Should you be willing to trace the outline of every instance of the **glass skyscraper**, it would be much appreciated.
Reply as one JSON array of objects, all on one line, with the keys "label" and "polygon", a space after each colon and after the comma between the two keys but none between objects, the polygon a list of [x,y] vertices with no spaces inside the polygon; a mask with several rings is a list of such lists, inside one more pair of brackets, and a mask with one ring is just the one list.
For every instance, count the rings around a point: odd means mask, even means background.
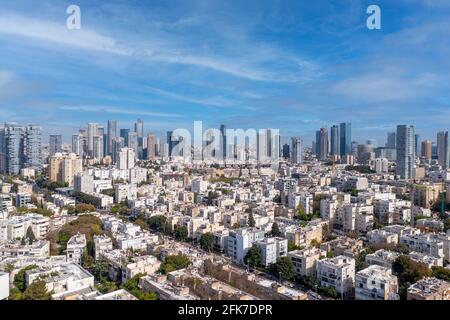
[{"label": "glass skyscraper", "polygon": [[413,170],[415,159],[415,130],[414,126],[406,125],[397,125],[396,141],[397,159],[397,164],[396,173],[403,179],[411,179],[413,175]]},{"label": "glass skyscraper", "polygon": [[340,155],[340,141],[339,126],[335,125],[334,124],[331,128],[330,133],[330,154],[333,155]]},{"label": "glass skyscraper", "polygon": [[342,156],[351,154],[351,144],[352,140],[351,131],[351,123],[341,123],[340,126],[340,133],[339,131],[340,137],[340,155]]}]

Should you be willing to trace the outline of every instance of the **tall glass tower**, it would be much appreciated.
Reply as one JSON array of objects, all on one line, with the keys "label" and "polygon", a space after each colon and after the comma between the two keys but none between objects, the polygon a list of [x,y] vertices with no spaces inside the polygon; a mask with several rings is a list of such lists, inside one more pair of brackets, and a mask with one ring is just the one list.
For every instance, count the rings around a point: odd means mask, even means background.
[{"label": "tall glass tower", "polygon": [[397,164],[396,173],[403,179],[411,179],[413,175],[413,170],[415,159],[415,130],[414,126],[408,125],[398,125],[397,128],[396,140],[397,160]]},{"label": "tall glass tower", "polygon": [[351,143],[352,139],[351,132],[351,123],[341,123],[340,126],[340,155],[342,156],[351,154]]}]

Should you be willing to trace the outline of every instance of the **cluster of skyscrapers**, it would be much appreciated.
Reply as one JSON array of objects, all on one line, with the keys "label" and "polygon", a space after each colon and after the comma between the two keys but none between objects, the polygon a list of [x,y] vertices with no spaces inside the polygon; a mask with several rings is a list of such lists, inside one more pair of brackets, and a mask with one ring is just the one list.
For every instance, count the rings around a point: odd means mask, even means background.
[{"label": "cluster of skyscrapers", "polygon": [[43,166],[42,147],[42,130],[41,126],[31,125],[22,126],[15,123],[6,123],[4,127],[0,129],[0,171],[11,175],[15,175],[19,174],[21,169],[28,168],[36,170],[36,172],[40,172]]},{"label": "cluster of skyscrapers", "polygon": [[109,120],[106,129],[97,123],[88,123],[87,129],[80,129],[78,133],[72,136],[72,152],[80,156],[92,158],[100,160],[105,157],[110,156],[113,162],[117,162],[117,155],[122,148],[128,148],[133,149],[137,158],[141,160],[148,159],[153,159],[158,155],[159,147],[159,142],[152,133],[148,133],[146,139],[144,139],[144,121],[138,118],[132,130],[126,128],[118,130],[117,121],[113,120]]}]

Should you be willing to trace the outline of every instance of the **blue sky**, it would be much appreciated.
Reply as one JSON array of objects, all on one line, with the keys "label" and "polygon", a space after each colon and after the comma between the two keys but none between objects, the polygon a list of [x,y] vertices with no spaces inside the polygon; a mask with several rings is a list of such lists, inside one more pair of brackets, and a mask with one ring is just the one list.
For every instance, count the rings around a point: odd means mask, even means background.
[{"label": "blue sky", "polygon": [[[345,121],[352,121],[354,139],[361,142],[372,137],[384,145],[386,132],[394,130],[396,124],[414,124],[423,138],[435,139],[437,130],[448,130],[450,111],[450,0],[432,0],[360,1],[356,0],[228,1],[162,1],[112,0],[108,1],[0,0],[0,121],[34,122],[43,125],[46,133],[62,133],[67,137],[88,122],[106,123],[108,119],[117,119],[121,127],[131,127],[138,116],[145,120],[145,130],[163,134],[166,130],[192,126],[193,120],[202,120],[206,126],[218,127],[222,123],[235,128],[279,128],[284,136],[301,136],[309,142],[318,128]],[[79,4],[82,14],[82,30],[66,30],[65,23],[67,18],[66,9],[69,4]],[[371,4],[380,5],[382,12],[382,30],[366,29],[366,8]]]}]

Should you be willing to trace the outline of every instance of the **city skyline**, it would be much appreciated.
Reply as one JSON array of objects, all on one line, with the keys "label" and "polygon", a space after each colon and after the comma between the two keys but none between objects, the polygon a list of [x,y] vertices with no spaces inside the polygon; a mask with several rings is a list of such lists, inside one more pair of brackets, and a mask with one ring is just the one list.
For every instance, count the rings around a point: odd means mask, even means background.
[{"label": "city skyline", "polygon": [[[136,118],[142,117],[148,130],[162,136],[166,131],[191,125],[194,120],[201,120],[207,125],[215,128],[225,123],[228,127],[280,128],[284,137],[301,136],[307,144],[314,139],[315,130],[342,122],[352,122],[352,136],[356,141],[371,139],[384,142],[386,131],[394,131],[398,123],[414,124],[423,139],[434,138],[436,130],[447,130],[448,100],[447,88],[449,67],[445,53],[449,49],[446,44],[449,5],[442,2],[404,0],[399,2],[377,1],[382,10],[382,29],[374,31],[365,28],[367,1],[339,2],[333,5],[328,1],[275,4],[267,2],[249,3],[205,4],[198,1],[126,5],[121,0],[105,3],[78,1],[82,14],[82,30],[65,30],[67,1],[56,3],[43,1],[31,4],[25,1],[4,4],[0,21],[0,40],[3,48],[0,57],[4,63],[0,71],[0,115],[2,119],[23,123],[36,122],[44,127],[44,135],[63,134],[67,143],[72,132],[90,121],[103,123],[116,117],[120,127],[132,129]],[[218,15],[222,8],[228,14]],[[166,11],[168,4],[175,9]]]}]

